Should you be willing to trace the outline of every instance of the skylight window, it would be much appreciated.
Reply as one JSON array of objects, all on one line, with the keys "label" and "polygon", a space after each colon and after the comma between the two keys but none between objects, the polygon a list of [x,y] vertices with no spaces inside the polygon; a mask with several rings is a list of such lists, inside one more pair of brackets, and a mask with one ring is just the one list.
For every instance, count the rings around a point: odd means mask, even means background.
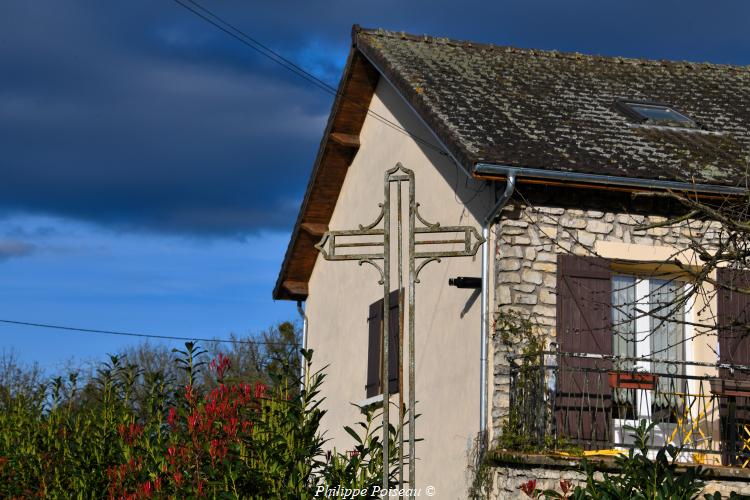
[{"label": "skylight window", "polygon": [[697,127],[695,121],[668,105],[655,103],[627,101],[617,101],[617,107],[632,119],[644,124],[693,128]]}]

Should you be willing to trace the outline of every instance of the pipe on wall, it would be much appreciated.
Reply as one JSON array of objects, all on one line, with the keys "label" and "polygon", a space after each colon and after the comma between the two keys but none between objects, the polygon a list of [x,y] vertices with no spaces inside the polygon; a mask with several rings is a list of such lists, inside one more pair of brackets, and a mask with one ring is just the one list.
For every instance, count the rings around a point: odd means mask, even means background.
[{"label": "pipe on wall", "polygon": [[516,170],[509,170],[506,177],[507,181],[503,194],[490,211],[483,222],[482,229],[483,242],[482,249],[481,311],[480,378],[480,444],[482,453],[486,444],[488,411],[488,404],[487,400],[488,390],[488,335],[490,320],[489,287],[489,266],[491,250],[490,241],[490,228],[495,222],[500,212],[510,199],[515,189],[516,181]]},{"label": "pipe on wall", "polygon": [[[303,350],[307,350],[308,319],[306,315],[305,311],[302,305],[304,301],[297,301],[297,311],[301,318],[303,323],[302,330],[302,339],[301,341]],[[303,355],[300,352],[300,380],[301,388],[303,391],[305,387],[306,377],[306,361]]]}]

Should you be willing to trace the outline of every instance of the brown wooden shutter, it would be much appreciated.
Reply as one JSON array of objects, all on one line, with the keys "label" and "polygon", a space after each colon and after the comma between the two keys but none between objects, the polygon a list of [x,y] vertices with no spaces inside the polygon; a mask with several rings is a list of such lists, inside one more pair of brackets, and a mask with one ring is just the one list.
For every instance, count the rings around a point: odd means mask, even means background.
[{"label": "brown wooden shutter", "polygon": [[[750,323],[750,295],[741,293],[725,288],[719,288],[718,293],[718,307],[717,311],[719,331],[719,362],[740,365],[750,365],[750,336],[746,326]],[[717,280],[719,284],[731,287],[750,287],[750,270],[732,270],[720,267],[717,271]],[[733,374],[723,368],[722,378],[738,376],[748,379],[748,373],[737,371]]]},{"label": "brown wooden shutter", "polygon": [[[366,397],[372,397],[382,393],[381,378],[382,357],[381,359],[382,346],[384,301],[382,299],[370,305],[368,317],[368,353],[367,370]],[[399,370],[398,364],[400,344],[399,327],[399,299],[398,290],[390,293],[389,340],[389,393],[399,393]]]},{"label": "brown wooden shutter", "polygon": [[558,435],[585,448],[594,449],[609,447],[612,438],[610,430],[612,398],[607,371],[611,369],[611,360],[567,356],[563,353],[612,355],[612,312],[611,308],[612,282],[612,273],[607,259],[560,254],[558,258],[557,281],[557,336],[561,354],[558,359],[557,390],[555,401],[555,416]]},{"label": "brown wooden shutter", "polygon": [[[723,364],[750,366],[750,332],[747,328],[750,323],[750,294],[744,294],[725,288],[720,287],[717,292],[717,319],[719,343],[719,362]],[[726,465],[733,464],[741,445],[739,428],[750,423],[750,398],[739,396],[725,396],[720,398],[720,413],[722,424],[722,462]],[[720,394],[728,392],[741,393],[750,389],[750,373],[745,370],[732,370],[728,368],[720,368],[719,373],[722,383],[719,390]],[[731,287],[750,287],[750,271],[721,268],[717,270],[717,283]],[[730,419],[730,404],[733,414]]]},{"label": "brown wooden shutter", "polygon": [[380,353],[382,329],[383,300],[381,300],[369,305],[368,324],[368,347],[367,370],[366,395],[367,398],[375,396],[380,393],[380,374],[381,362]]}]

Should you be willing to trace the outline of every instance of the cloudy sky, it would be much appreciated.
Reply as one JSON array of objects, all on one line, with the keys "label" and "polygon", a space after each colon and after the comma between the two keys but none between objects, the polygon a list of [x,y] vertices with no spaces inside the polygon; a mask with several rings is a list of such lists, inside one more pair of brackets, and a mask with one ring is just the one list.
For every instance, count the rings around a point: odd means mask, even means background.
[{"label": "cloudy sky", "polygon": [[[169,0],[3,0],[0,13],[0,319],[172,335],[221,336],[256,332],[279,320],[295,318],[293,304],[272,302],[271,292],[331,103],[331,96],[267,60]],[[749,1],[628,1],[528,0],[485,2],[409,1],[337,1],[263,2],[202,0],[205,6],[330,84],[337,85],[349,46],[351,24],[515,46],[636,57],[750,65]],[[1,348],[54,370],[68,359],[93,359],[127,344],[128,339],[51,331],[0,324]]]}]

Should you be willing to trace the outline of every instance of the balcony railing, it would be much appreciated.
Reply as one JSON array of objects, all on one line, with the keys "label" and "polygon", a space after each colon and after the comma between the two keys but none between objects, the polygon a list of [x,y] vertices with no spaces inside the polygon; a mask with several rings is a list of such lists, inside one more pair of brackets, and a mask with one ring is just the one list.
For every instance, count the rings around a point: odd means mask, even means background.
[{"label": "balcony railing", "polygon": [[546,351],[538,354],[510,357],[510,407],[518,432],[536,442],[540,448],[547,446],[575,446],[586,450],[601,449],[625,450],[633,446],[633,437],[627,426],[636,427],[641,419],[653,423],[650,445],[654,450],[669,444],[681,449],[678,460],[682,462],[746,467],[750,464],[750,367],[706,363],[565,353]]}]

